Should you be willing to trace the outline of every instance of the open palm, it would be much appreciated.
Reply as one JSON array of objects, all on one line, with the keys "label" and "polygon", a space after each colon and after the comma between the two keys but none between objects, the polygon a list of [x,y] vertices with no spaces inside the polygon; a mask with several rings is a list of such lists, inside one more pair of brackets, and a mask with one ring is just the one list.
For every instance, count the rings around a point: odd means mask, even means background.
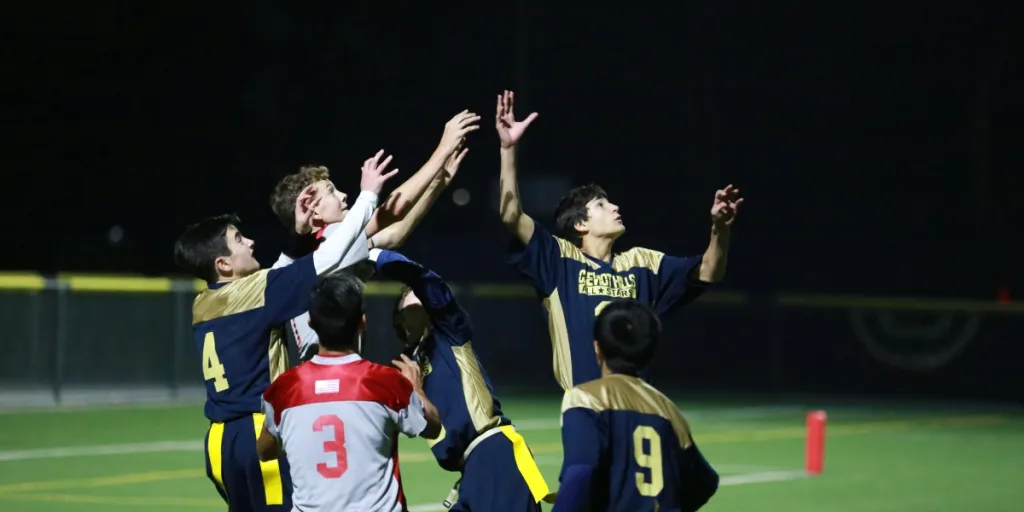
[{"label": "open palm", "polygon": [[503,148],[509,148],[515,145],[528,127],[539,116],[536,112],[529,114],[523,121],[516,121],[514,111],[514,92],[506,90],[504,93],[497,96],[496,117],[496,128]]}]

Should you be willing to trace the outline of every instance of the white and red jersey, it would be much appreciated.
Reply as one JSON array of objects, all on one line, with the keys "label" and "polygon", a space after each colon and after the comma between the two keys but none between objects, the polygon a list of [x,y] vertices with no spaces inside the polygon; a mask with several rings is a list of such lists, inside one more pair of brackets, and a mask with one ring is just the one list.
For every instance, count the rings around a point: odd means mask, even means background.
[{"label": "white and red jersey", "polygon": [[398,370],[364,360],[354,355],[329,357],[319,355],[281,375],[265,392],[264,397],[267,430],[280,441],[289,463],[293,486],[292,503],[295,511],[405,511],[406,507],[398,461],[398,433],[413,437],[420,435],[427,426],[422,404],[409,382]]},{"label": "white and red jersey", "polygon": [[[355,242],[340,264],[338,268],[352,272],[365,281],[371,276],[366,274],[365,267],[359,264],[368,260],[368,239],[364,231],[356,233],[344,231],[342,223],[334,223],[319,230],[315,235],[317,247],[329,236],[336,237],[355,237]],[[318,351],[318,336],[309,325],[309,315],[307,311],[289,321],[289,327],[295,339],[300,360],[307,360]],[[277,268],[289,265],[295,260],[282,253],[272,268]]]}]

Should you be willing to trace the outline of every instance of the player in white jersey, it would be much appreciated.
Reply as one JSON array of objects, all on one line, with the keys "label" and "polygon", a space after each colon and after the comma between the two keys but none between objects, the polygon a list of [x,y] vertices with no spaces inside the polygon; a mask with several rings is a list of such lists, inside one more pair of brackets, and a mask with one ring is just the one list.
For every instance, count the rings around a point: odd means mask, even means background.
[{"label": "player in white jersey", "polygon": [[282,374],[263,394],[266,420],[258,442],[260,460],[272,460],[284,455],[288,458],[293,486],[292,503],[295,511],[368,511],[397,512],[407,510],[398,462],[398,433],[435,439],[441,432],[441,423],[437,410],[424,394],[419,367],[407,359],[397,363],[401,371],[361,359],[355,349],[365,327],[362,282],[353,275],[342,273],[320,279],[310,296],[310,324],[319,336],[319,353],[310,360]]},{"label": "player in white jersey", "polygon": [[[398,249],[453,178],[467,151],[464,147],[466,136],[479,128],[479,116],[469,110],[458,113],[446,123],[440,142],[432,155],[417,172],[393,191],[365,228],[362,247],[353,247],[353,260],[366,261],[368,248]],[[285,176],[276,185],[270,200],[272,209],[293,235],[298,234],[290,254],[283,254],[275,264],[275,268],[290,264],[293,258],[300,257],[313,250],[328,237],[347,236],[336,232],[338,224],[347,216],[347,196],[335,187],[326,167],[304,166],[296,173]],[[289,329],[294,337],[302,361],[316,354],[317,336],[308,326],[308,315],[304,313],[290,322]],[[296,198],[309,187],[314,187],[316,205],[308,222],[295,223]],[[363,164],[385,166],[392,160],[390,155],[380,162],[384,154],[383,150]],[[360,277],[367,279],[373,267],[372,263],[363,267]],[[304,233],[315,233],[311,238]]]}]

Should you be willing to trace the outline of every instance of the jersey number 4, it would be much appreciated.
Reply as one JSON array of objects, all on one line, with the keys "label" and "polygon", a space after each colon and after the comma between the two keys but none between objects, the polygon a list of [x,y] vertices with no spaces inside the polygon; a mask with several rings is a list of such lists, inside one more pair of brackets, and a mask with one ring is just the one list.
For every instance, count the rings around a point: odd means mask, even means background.
[{"label": "jersey number 4", "polygon": [[225,369],[216,351],[214,332],[207,332],[204,338],[202,354],[203,362],[203,373],[205,381],[213,380],[214,388],[216,392],[222,392],[229,389],[230,385],[225,375]]},{"label": "jersey number 4", "polygon": [[336,415],[322,415],[317,418],[313,424],[313,432],[322,432],[325,427],[332,427],[333,433],[333,437],[323,443],[323,447],[324,453],[333,453],[335,456],[335,463],[332,467],[325,463],[318,463],[316,469],[324,478],[335,479],[342,477],[347,470],[347,452],[345,448],[345,426],[343,421]]},{"label": "jersey number 4", "polygon": [[[641,495],[649,497],[658,496],[664,487],[661,448],[661,438],[655,429],[649,426],[640,425],[633,431],[634,456],[637,464],[642,468],[646,469],[649,474],[649,481],[644,471],[638,471],[635,476],[638,490]],[[645,443],[648,448],[645,450]]]}]

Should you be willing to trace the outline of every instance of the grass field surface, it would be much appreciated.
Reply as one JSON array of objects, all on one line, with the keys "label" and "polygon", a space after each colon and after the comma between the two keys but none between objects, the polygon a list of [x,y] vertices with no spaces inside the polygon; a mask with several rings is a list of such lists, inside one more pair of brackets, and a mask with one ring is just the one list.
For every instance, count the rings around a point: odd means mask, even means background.
[{"label": "grass field surface", "polygon": [[[704,453],[722,475],[722,488],[702,511],[738,511],[835,512],[1024,511],[1024,415],[1008,412],[967,412],[941,408],[820,406],[828,412],[825,471],[820,477],[803,475],[806,407],[682,402],[681,406]],[[0,510],[35,512],[91,512],[115,510],[178,511],[222,511],[227,509],[205,476],[202,440],[207,426],[200,403],[10,411],[0,412]],[[504,401],[505,410],[528,441],[551,488],[556,489],[561,457],[557,399],[519,398]],[[407,496],[413,512],[437,511],[458,475],[438,469],[424,441],[401,439],[400,464]]]}]

